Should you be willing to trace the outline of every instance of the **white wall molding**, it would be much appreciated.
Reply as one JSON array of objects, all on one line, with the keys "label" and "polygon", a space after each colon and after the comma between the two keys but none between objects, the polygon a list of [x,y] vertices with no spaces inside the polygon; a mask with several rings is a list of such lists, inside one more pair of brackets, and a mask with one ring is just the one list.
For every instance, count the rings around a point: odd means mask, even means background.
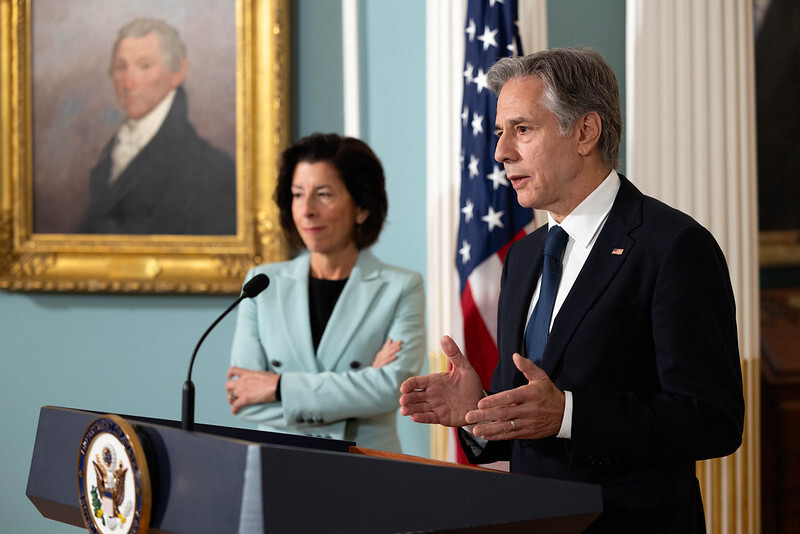
[{"label": "white wall molding", "polygon": [[458,279],[454,261],[459,218],[460,155],[460,111],[462,96],[462,75],[464,56],[464,21],[466,14],[465,0],[428,0],[427,5],[427,126],[427,214],[428,244],[427,248],[429,349],[437,352],[439,336],[446,334],[457,335],[461,325],[459,310]]},{"label": "white wall molding", "polygon": [[359,31],[358,0],[342,0],[342,34],[343,56],[344,114],[344,136],[360,138],[361,130],[360,97],[360,77],[359,65],[360,61],[359,50]]}]

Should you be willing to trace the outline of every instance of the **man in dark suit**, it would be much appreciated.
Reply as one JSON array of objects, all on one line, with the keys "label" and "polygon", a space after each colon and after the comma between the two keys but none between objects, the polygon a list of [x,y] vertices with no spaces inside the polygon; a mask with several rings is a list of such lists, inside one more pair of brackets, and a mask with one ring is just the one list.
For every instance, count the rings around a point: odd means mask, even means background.
[{"label": "man in dark suit", "polygon": [[[476,463],[509,460],[512,472],[602,485],[604,511],[587,532],[705,532],[703,509],[694,461],[731,454],[741,445],[744,407],[733,294],[725,257],[711,234],[687,215],[644,195],[615,170],[622,127],[616,78],[604,59],[591,49],[552,49],[528,56],[502,59],[489,71],[489,86],[498,96],[496,129],[499,137],[494,159],[502,163],[522,206],[547,210],[549,223],[513,245],[505,256],[498,315],[498,362],[488,394],[483,391],[476,373],[449,336],[441,342],[452,368],[449,372],[408,379],[401,387],[401,412],[418,422],[460,427],[459,436],[469,459]],[[563,249],[547,244],[548,234],[561,236]],[[552,316],[544,314],[546,295],[551,295]],[[557,259],[544,259],[544,250]]]},{"label": "man in dark suit", "polygon": [[110,71],[118,103],[126,114],[126,120],[103,151],[98,164],[91,170],[89,207],[80,231],[84,233],[119,234],[177,234],[224,235],[236,233],[236,170],[232,158],[200,137],[188,119],[187,97],[182,84],[189,69],[185,47],[176,30],[158,19],[143,18],[134,20],[121,29],[113,51]]}]

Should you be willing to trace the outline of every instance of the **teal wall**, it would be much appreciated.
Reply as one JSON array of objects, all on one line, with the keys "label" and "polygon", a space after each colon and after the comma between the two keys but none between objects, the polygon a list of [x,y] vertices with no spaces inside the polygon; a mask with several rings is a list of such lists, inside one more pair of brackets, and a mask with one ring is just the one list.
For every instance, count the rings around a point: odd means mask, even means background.
[{"label": "teal wall", "polygon": [[[384,261],[426,274],[425,180],[426,164],[425,129],[425,4],[423,0],[362,0],[359,4],[359,53],[361,138],[371,146],[383,163],[389,204],[387,220],[378,242],[372,250]],[[293,27],[293,94],[298,95],[293,103],[293,139],[318,131],[344,133],[342,31],[341,3],[331,1],[307,0],[294,3],[292,14],[299,25]],[[397,416],[404,453],[420,456],[429,456],[430,428]]]},{"label": "teal wall", "polygon": [[[426,155],[425,132],[426,123],[425,58],[425,0],[361,0],[359,13],[362,29],[360,48],[361,137],[372,147],[384,165],[389,208],[386,222],[380,238],[373,250],[384,261],[412,269],[426,275]],[[419,456],[430,456],[430,432],[428,426],[414,423],[398,414],[398,428],[404,452]],[[427,363],[422,371],[427,373]]]},{"label": "teal wall", "polygon": [[[9,534],[80,532],[74,528],[43,519],[24,495],[39,409],[46,404],[172,419],[180,419],[181,388],[194,345],[205,329],[232,300],[227,297],[189,296],[136,296],[0,293],[0,521],[0,533]],[[374,249],[381,259],[426,273],[425,182],[425,0],[360,0],[361,23],[362,135],[384,162],[390,205],[387,227]],[[340,2],[329,0],[296,0],[292,2],[293,85],[292,94],[292,138],[318,131],[343,132],[341,28]],[[624,0],[551,0],[548,4],[551,45],[580,44],[592,45],[608,57],[624,84]],[[197,390],[196,421],[227,426],[238,422],[228,413],[222,386],[233,329],[233,316],[223,321],[205,341],[192,374]],[[428,427],[403,421],[401,428],[404,449],[410,454],[427,455]]]},{"label": "teal wall", "polygon": [[[625,120],[625,8],[626,0],[547,0],[548,47],[579,46],[593,48],[603,55],[616,74],[620,91],[623,125],[627,124]],[[624,140],[626,133],[623,128],[619,171],[625,173],[626,149]]]},{"label": "teal wall", "polygon": [[344,127],[343,98],[342,16],[341,2],[333,1],[306,0],[292,2],[291,18],[292,22],[291,42],[292,56],[292,130],[294,139],[319,131],[341,133]]}]

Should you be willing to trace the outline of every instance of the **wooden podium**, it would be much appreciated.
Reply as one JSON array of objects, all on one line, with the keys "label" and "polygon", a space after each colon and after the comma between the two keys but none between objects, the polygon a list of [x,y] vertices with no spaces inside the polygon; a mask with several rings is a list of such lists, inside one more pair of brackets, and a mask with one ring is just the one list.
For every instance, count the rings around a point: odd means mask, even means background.
[{"label": "wooden podium", "polygon": [[[357,448],[354,443],[199,424],[192,433],[180,429],[180,422],[123,416],[149,451],[147,455],[153,494],[149,532],[159,533],[279,533],[336,532],[356,533],[407,532],[582,532],[602,511],[601,490],[598,486],[525,476]],[[80,443],[88,426],[103,413],[56,407],[41,408],[26,494],[44,517],[84,528],[78,497],[76,468]]]}]

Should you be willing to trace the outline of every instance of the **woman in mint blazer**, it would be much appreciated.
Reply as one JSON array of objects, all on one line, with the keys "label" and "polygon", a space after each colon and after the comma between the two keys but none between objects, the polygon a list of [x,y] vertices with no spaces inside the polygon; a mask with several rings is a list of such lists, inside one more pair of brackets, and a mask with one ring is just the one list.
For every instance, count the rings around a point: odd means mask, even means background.
[{"label": "woman in mint blazer", "polygon": [[239,308],[226,389],[232,412],[266,430],[353,441],[361,447],[400,452],[396,423],[400,383],[419,372],[423,362],[425,337],[423,281],[420,274],[381,262],[367,249],[379,236],[388,209],[382,167],[378,159],[364,142],[331,134],[313,134],[284,151],[275,194],[282,225],[290,241],[307,249],[293,260],[258,266],[248,273],[247,280],[262,272],[270,278],[270,286],[255,298],[243,300]]}]

